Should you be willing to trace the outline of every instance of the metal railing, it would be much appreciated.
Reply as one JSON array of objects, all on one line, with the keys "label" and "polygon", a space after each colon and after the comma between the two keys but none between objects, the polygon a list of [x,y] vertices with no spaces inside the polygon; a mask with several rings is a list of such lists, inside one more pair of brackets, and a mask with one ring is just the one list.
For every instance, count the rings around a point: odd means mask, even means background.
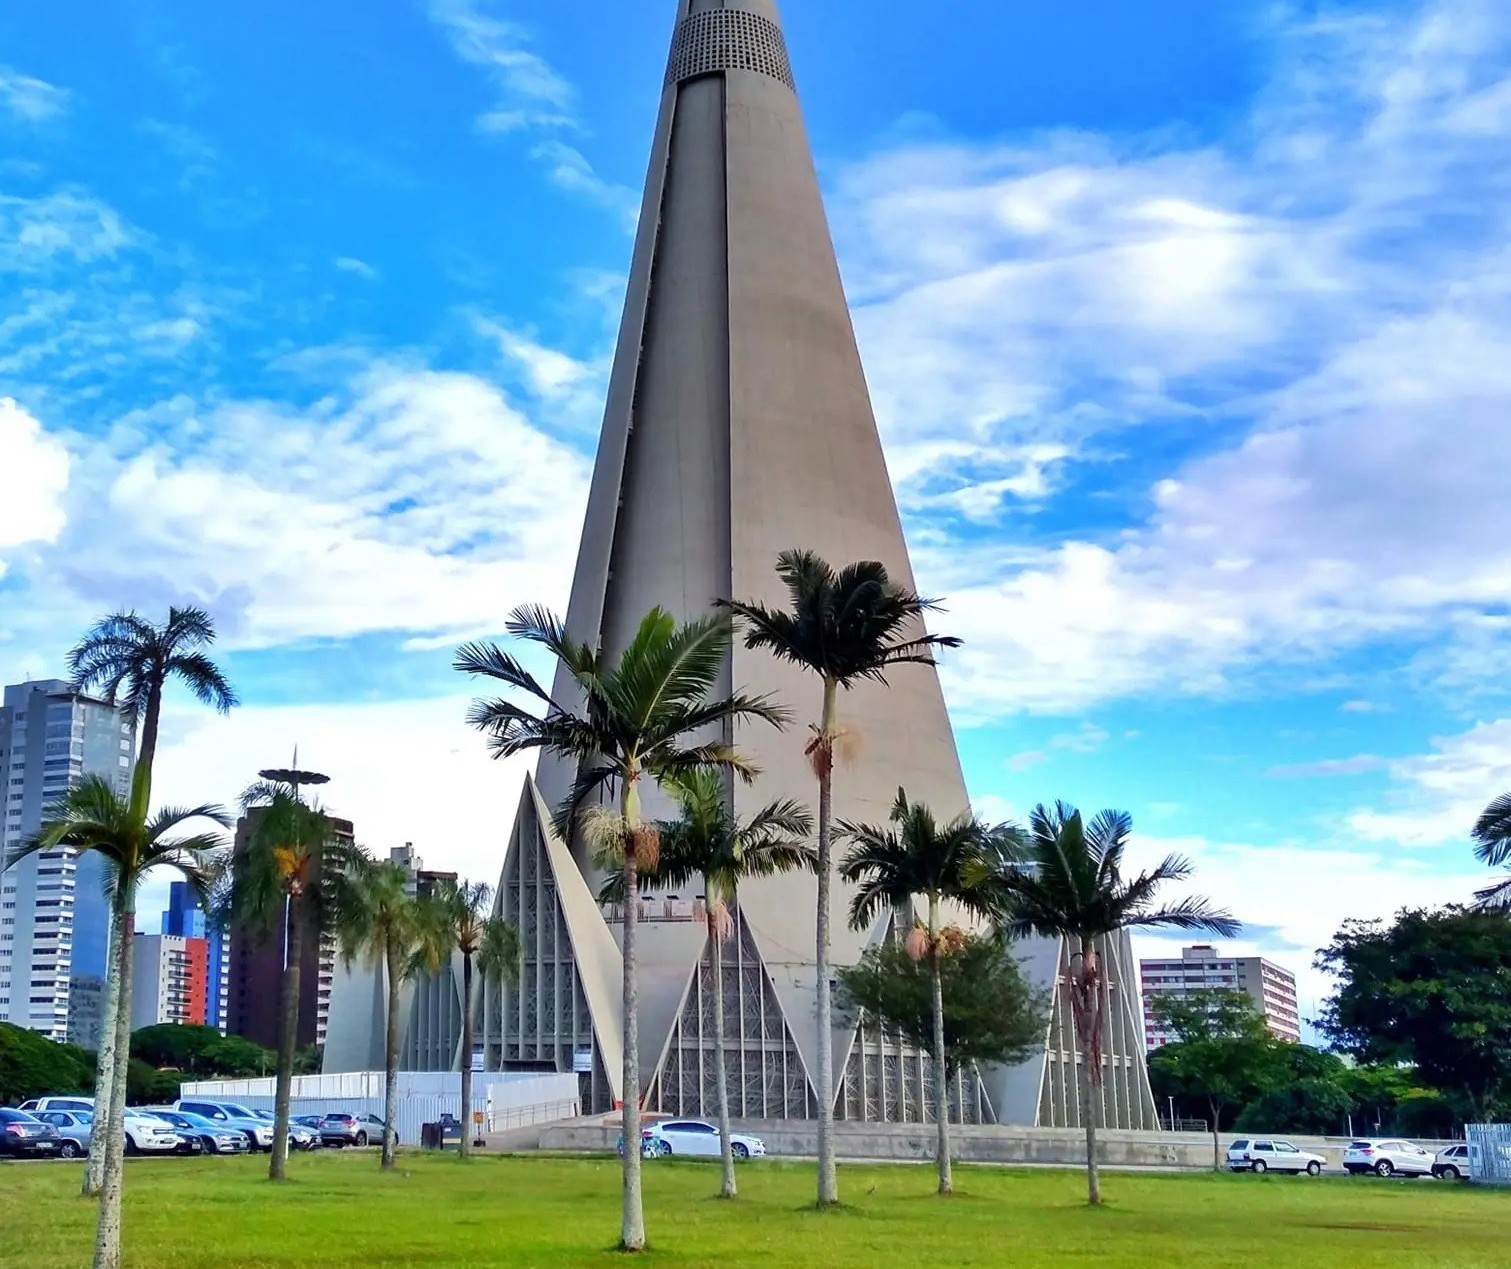
[{"label": "metal railing", "polygon": [[1471,1124],[1466,1126],[1466,1137],[1469,1147],[1470,1178],[1474,1181],[1490,1184],[1511,1185],[1511,1124]]}]

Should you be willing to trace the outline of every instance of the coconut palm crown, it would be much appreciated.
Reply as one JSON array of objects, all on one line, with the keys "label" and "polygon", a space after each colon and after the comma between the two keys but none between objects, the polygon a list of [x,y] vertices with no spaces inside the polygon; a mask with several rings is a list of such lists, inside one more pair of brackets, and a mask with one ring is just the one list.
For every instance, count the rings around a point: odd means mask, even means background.
[{"label": "coconut palm crown", "polygon": [[[1494,800],[1479,817],[1472,831],[1476,856],[1481,862],[1494,867],[1511,864],[1511,793],[1506,793]],[[1476,893],[1476,898],[1480,906],[1491,908],[1511,908],[1511,873],[1507,873],[1502,879]]]}]

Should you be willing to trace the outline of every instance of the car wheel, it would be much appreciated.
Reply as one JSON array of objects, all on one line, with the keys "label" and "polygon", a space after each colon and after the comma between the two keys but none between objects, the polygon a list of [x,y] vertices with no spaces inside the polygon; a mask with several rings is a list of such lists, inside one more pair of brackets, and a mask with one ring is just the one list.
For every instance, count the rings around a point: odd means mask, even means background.
[{"label": "car wheel", "polygon": [[1394,1167],[1390,1161],[1382,1159],[1375,1164],[1374,1169],[1377,1176],[1384,1178],[1392,1176],[1395,1170]]},{"label": "car wheel", "polygon": [[658,1143],[658,1154],[662,1157],[669,1157],[673,1155],[673,1149],[670,1143],[663,1140]]},{"label": "car wheel", "polygon": [[732,1144],[732,1150],[733,1156],[737,1159],[747,1159],[749,1156],[749,1148],[742,1143],[737,1142]]},{"label": "car wheel", "polygon": [[1252,1172],[1257,1175],[1263,1174],[1267,1172],[1267,1164],[1262,1160],[1255,1160],[1251,1166]]},{"label": "car wheel", "polygon": [[1322,1165],[1314,1160],[1308,1163],[1306,1169],[1307,1174],[1314,1177],[1320,1175],[1322,1171]]},{"label": "car wheel", "polygon": [[78,1144],[71,1140],[66,1140],[61,1143],[59,1152],[61,1157],[65,1159],[73,1159],[78,1157],[81,1152]]},{"label": "car wheel", "polygon": [[1454,1180],[1458,1180],[1461,1174],[1457,1166],[1451,1164],[1442,1166],[1441,1175],[1443,1179]]},{"label": "car wheel", "polygon": [[137,1145],[133,1138],[127,1133],[124,1142],[124,1153],[129,1156],[135,1155],[139,1153]]},{"label": "car wheel", "polygon": [[355,1142],[356,1146],[365,1148],[368,1144],[368,1135],[364,1132],[359,1132],[356,1137]]}]

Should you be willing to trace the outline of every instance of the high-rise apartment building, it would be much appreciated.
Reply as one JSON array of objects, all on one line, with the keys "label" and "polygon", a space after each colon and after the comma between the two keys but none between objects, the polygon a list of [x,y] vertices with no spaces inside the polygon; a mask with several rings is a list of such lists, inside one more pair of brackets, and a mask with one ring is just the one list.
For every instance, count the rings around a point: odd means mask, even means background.
[{"label": "high-rise apartment building", "polygon": [[[272,926],[263,928],[235,924],[230,931],[229,967],[227,971],[227,1034],[238,1035],[268,1048],[276,1048],[279,1026],[282,978],[287,947],[288,915],[287,907]],[[335,974],[336,946],[330,931],[316,933],[306,913],[302,945],[297,1046],[324,1045],[329,1021],[331,992]],[[253,810],[237,822],[232,868],[248,847],[260,812]],[[332,818],[335,835],[349,845],[355,841],[351,822]]]},{"label": "high-rise apartment building", "polygon": [[[30,857],[0,875],[0,1019],[62,1041],[69,1038],[71,979],[104,979],[110,926],[103,862],[95,855],[61,847]],[[3,791],[3,813],[0,817],[0,854],[7,855],[37,834],[48,806],[89,773],[104,777],[123,795],[129,791],[136,731],[115,706],[56,679],[6,686],[0,711],[0,787]],[[82,1043],[91,1029],[87,1009],[73,1010]]]},{"label": "high-rise apartment building", "polygon": [[133,942],[132,1029],[161,1024],[204,1025],[207,1017],[207,981],[208,943],[204,937],[186,937],[170,934],[155,935],[137,934]]},{"label": "high-rise apartment building", "polygon": [[225,1033],[227,1017],[228,983],[225,971],[228,963],[230,939],[228,931],[212,922],[194,897],[188,883],[180,881],[171,883],[168,908],[162,915],[161,934],[205,940],[207,945],[206,971],[204,988],[206,1001],[204,1023]]},{"label": "high-rise apartment building", "polygon": [[1183,948],[1180,959],[1144,959],[1140,963],[1146,1045],[1150,1051],[1172,1041],[1175,1037],[1156,1023],[1153,1000],[1160,995],[1180,997],[1220,989],[1243,991],[1251,998],[1273,1034],[1292,1043],[1300,1040],[1300,1019],[1294,974],[1262,957],[1238,957],[1223,953],[1211,945],[1197,945]]}]

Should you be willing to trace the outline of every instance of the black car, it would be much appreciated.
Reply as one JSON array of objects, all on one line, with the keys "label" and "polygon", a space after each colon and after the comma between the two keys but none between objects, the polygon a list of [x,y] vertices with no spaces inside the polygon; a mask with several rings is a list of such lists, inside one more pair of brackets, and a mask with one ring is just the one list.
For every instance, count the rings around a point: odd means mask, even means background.
[{"label": "black car", "polygon": [[16,1157],[56,1157],[61,1147],[61,1138],[55,1127],[22,1111],[0,1108],[0,1154]]}]

